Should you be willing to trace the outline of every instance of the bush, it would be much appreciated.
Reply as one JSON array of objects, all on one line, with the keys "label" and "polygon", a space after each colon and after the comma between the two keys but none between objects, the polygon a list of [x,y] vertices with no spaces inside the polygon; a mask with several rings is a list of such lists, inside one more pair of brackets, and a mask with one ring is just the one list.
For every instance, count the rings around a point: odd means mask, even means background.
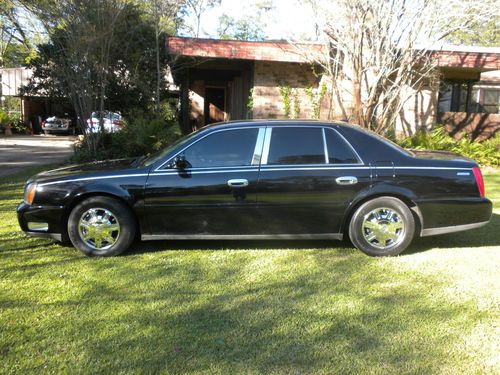
[{"label": "bush", "polygon": [[112,134],[106,133],[100,135],[99,144],[96,152],[91,152],[85,139],[75,146],[75,151],[71,161],[76,163],[123,158],[134,157],[151,154],[164,148],[175,141],[181,134],[179,126],[173,116],[163,116],[159,117],[141,112],[135,112],[130,115],[130,120],[127,120],[121,131]]},{"label": "bush", "polygon": [[454,152],[473,159],[481,165],[484,166],[500,167],[500,132],[493,138],[482,142],[474,141],[465,136],[457,140],[447,134],[443,126],[438,126],[430,132],[419,132],[413,136],[397,141],[403,148],[411,148],[419,150],[441,150]]}]

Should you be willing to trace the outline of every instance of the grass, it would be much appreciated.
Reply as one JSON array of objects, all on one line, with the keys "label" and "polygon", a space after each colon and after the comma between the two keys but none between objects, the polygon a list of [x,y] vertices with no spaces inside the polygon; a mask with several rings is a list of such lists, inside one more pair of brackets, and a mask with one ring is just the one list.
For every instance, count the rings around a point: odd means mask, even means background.
[{"label": "grass", "polygon": [[500,176],[498,172],[485,174],[487,193],[495,202],[495,214],[490,225],[478,230],[418,240],[404,255],[393,258],[370,258],[342,243],[330,242],[155,242],[139,244],[124,256],[113,258],[85,258],[73,248],[60,246],[48,240],[26,238],[19,232],[14,210],[22,195],[23,181],[34,170],[3,180],[0,189],[0,373],[110,373],[311,374],[449,374],[500,373],[500,331],[499,307],[500,263]]}]

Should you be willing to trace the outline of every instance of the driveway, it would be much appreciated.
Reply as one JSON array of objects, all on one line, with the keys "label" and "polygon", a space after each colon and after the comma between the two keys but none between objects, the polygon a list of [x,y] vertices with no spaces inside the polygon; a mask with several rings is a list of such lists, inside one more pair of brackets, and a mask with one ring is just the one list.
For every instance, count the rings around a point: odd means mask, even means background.
[{"label": "driveway", "polygon": [[15,135],[10,137],[0,136],[0,177],[14,174],[26,168],[40,165],[61,163],[67,160],[72,153],[72,147],[76,137],[72,136],[45,136]]}]

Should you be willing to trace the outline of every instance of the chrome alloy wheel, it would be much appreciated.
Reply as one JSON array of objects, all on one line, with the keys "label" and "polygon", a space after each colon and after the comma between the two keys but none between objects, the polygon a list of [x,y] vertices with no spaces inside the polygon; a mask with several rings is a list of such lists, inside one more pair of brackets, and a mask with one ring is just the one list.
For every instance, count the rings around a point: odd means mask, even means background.
[{"label": "chrome alloy wheel", "polygon": [[405,227],[402,216],[399,212],[391,208],[376,208],[365,215],[362,225],[362,230],[364,238],[370,245],[380,249],[385,249],[397,245],[403,240],[405,232]]},{"label": "chrome alloy wheel", "polygon": [[115,215],[107,209],[101,208],[91,208],[83,213],[78,224],[78,232],[81,239],[90,247],[97,250],[106,250],[113,246],[118,240],[120,233],[120,225],[118,220]]}]

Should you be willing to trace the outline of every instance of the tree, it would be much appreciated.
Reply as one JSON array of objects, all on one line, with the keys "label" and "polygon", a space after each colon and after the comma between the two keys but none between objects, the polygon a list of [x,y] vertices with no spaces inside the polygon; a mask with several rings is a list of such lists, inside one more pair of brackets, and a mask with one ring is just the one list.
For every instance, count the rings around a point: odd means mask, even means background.
[{"label": "tree", "polygon": [[138,1],[138,5],[142,5],[147,15],[154,27],[155,33],[156,88],[155,93],[155,107],[156,113],[160,113],[160,108],[162,85],[164,83],[165,69],[165,61],[161,57],[164,53],[164,41],[167,34],[176,34],[180,20],[178,19],[178,15],[182,6],[186,2],[183,0],[148,0],[146,1]]},{"label": "tree", "polygon": [[201,18],[206,11],[216,6],[220,5],[221,0],[186,0],[184,4],[181,8],[180,13],[184,20],[184,28],[187,33],[195,37],[199,37],[200,35]]},{"label": "tree", "polygon": [[486,16],[494,6],[494,0],[480,0],[473,2],[457,0],[339,0],[335,2],[316,0],[308,0],[313,3],[318,14],[322,15],[321,23],[326,53],[309,57],[322,66],[331,83],[332,108],[336,107],[343,118],[350,118],[356,123],[379,132],[384,132],[394,125],[400,111],[412,92],[432,83],[436,70],[436,64],[431,51],[449,35],[468,26],[475,20]]},{"label": "tree", "polygon": [[0,0],[0,67],[14,67],[22,65],[33,50],[31,39],[28,33],[22,25],[21,18],[21,9],[20,4],[15,3],[13,0]]},{"label": "tree", "polygon": [[[78,117],[80,128],[87,133],[86,119],[90,118],[93,111],[115,110],[126,114],[133,108],[146,108],[151,104],[156,81],[155,40],[155,30],[144,17],[138,6],[130,2],[118,0],[67,0],[50,5],[33,9],[43,21],[49,37],[49,41],[39,46],[39,56],[32,60],[33,78],[26,89],[27,93],[35,93],[58,97],[66,97],[70,99]],[[100,134],[88,133],[90,151],[95,153],[99,144]],[[101,127],[104,120],[100,119]]]},{"label": "tree", "polygon": [[218,22],[217,35],[219,39],[253,40],[254,41],[264,40],[266,37],[265,29],[267,24],[266,19],[267,13],[273,9],[274,5],[272,0],[263,0],[256,3],[253,3],[249,10],[245,12],[247,15],[238,18],[223,14],[219,17]]},{"label": "tree", "polygon": [[462,45],[482,46],[491,47],[500,47],[500,15],[493,15],[489,19],[473,21],[466,29],[458,30],[445,39],[453,44]]}]

